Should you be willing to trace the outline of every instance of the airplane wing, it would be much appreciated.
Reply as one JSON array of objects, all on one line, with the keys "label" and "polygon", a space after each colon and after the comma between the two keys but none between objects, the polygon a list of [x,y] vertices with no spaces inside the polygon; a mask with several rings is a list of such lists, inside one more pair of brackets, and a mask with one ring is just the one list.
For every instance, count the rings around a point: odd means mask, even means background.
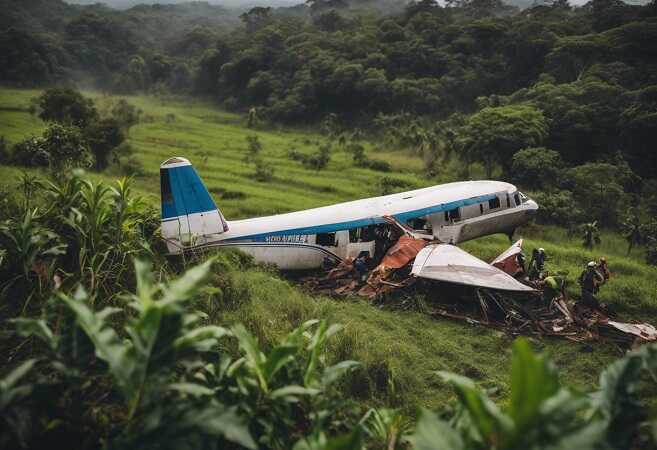
[{"label": "airplane wing", "polygon": [[511,276],[499,269],[477,258],[463,250],[455,246],[447,244],[432,244],[423,248],[416,256],[411,273],[417,277],[446,282],[505,291],[530,292],[535,291],[530,287],[524,285]]},{"label": "airplane wing", "polygon": [[499,268],[499,265],[503,265],[506,260],[516,255],[522,251],[523,239],[520,239],[517,241],[505,251],[492,261],[491,264]]}]

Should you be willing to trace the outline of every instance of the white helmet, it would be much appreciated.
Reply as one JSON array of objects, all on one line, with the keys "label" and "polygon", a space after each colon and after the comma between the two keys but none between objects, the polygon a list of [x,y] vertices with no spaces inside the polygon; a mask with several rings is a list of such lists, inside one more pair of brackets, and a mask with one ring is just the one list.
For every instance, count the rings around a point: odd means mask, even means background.
[{"label": "white helmet", "polygon": [[593,268],[597,265],[596,264],[594,261],[590,261],[587,265],[587,267],[592,268]]},{"label": "white helmet", "polygon": [[540,248],[537,250],[541,253],[544,253],[545,252],[544,248]]}]

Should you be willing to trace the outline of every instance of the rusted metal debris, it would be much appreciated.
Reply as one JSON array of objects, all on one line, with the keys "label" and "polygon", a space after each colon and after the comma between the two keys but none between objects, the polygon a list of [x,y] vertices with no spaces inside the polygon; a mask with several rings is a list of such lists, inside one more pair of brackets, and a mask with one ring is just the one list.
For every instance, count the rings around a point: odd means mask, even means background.
[{"label": "rusted metal debris", "polygon": [[[579,342],[592,341],[607,341],[629,348],[644,342],[657,340],[657,328],[647,323],[620,322],[613,320],[601,311],[592,310],[566,298],[562,295],[545,304],[539,291],[511,295],[482,288],[460,288],[466,295],[456,301],[438,301],[424,306],[423,310],[429,315],[445,317],[504,330],[514,335],[533,335],[556,336]],[[387,252],[378,264],[364,277],[354,268],[354,258],[345,259],[336,267],[318,276],[305,278],[301,282],[315,293],[334,296],[359,295],[374,301],[386,301],[386,294],[413,285],[420,280],[410,272],[415,258],[424,248],[437,243],[406,233]],[[516,256],[523,244],[520,240],[497,258],[490,264],[510,274],[517,274]],[[435,287],[440,286],[447,289],[449,284],[422,280],[429,294],[436,293]]]}]

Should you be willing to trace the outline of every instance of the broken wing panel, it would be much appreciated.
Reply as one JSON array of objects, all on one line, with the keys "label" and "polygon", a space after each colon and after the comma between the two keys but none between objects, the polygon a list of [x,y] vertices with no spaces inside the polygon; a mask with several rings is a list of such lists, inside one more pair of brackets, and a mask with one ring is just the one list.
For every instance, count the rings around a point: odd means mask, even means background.
[{"label": "broken wing panel", "polygon": [[511,276],[462,250],[456,246],[445,244],[434,244],[427,246],[419,252],[415,260],[411,273],[418,277],[423,278],[478,287],[509,291],[531,292],[533,289],[519,282]]},{"label": "broken wing panel", "polygon": [[491,265],[499,269],[512,276],[522,270],[517,260],[517,256],[522,250],[523,239],[520,239],[490,263]]}]

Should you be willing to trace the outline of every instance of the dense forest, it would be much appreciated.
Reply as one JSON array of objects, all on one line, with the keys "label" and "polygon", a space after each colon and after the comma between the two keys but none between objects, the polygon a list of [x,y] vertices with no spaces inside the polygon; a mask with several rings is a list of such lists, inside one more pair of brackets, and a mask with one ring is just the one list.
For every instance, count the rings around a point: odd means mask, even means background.
[{"label": "dense forest", "polygon": [[541,220],[568,226],[585,221],[632,231],[657,212],[657,155],[651,145],[657,129],[657,3],[638,6],[610,0],[594,0],[578,8],[563,0],[522,10],[494,0],[453,1],[444,7],[429,0],[404,5],[317,0],[289,8],[256,7],[241,13],[200,2],[175,5],[141,5],[121,12],[102,6],[69,5],[60,1],[5,2],[0,20],[0,80],[25,87],[72,83],[115,93],[169,93],[210,98],[230,110],[249,112],[260,121],[321,125],[328,134],[338,137],[367,134],[380,137],[387,147],[410,149],[424,157],[428,178],[439,172],[446,159],[459,158],[459,177],[470,178],[472,164],[481,166],[488,177],[503,175],[538,194],[542,204]]}]

